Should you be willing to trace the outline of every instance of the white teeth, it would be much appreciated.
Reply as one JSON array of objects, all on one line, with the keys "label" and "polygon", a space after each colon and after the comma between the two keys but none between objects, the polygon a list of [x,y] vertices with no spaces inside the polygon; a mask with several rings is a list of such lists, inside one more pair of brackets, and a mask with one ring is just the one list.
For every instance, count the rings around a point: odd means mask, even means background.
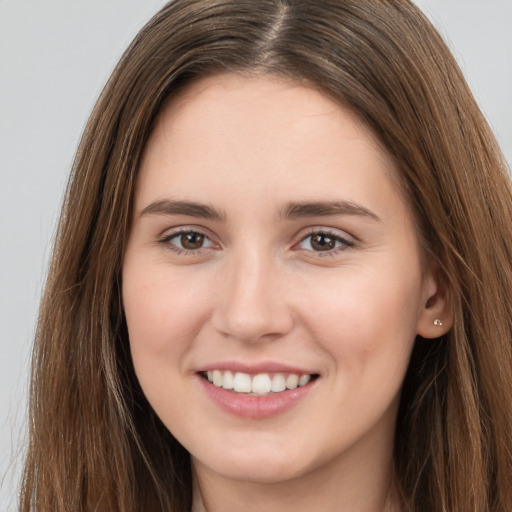
[{"label": "white teeth", "polygon": [[251,388],[251,379],[250,375],[241,372],[237,372],[234,377],[234,385],[233,389],[237,392],[250,393],[252,389]]},{"label": "white teeth", "polygon": [[279,373],[272,375],[263,373],[252,376],[246,373],[240,372],[235,373],[228,371],[213,370],[206,372],[206,376],[209,382],[216,386],[228,390],[234,390],[234,392],[258,395],[266,395],[270,393],[277,393],[287,390],[292,390],[309,383],[311,379],[311,375],[307,374],[289,374],[286,376]]},{"label": "white teeth", "polygon": [[285,390],[286,388],[286,382],[284,376],[281,374],[275,374],[272,380],[271,391],[274,392],[280,392]]},{"label": "white teeth", "polygon": [[306,374],[305,375],[301,375],[299,378],[298,384],[299,386],[303,386],[307,384],[311,379],[311,376]]},{"label": "white teeth", "polygon": [[213,373],[213,384],[218,387],[222,387],[223,381],[223,377],[221,372],[217,370],[214,370]]},{"label": "white teeth", "polygon": [[230,390],[234,388],[234,377],[232,372],[230,371],[226,371],[223,376],[223,380],[222,387],[225,389]]},{"label": "white teeth", "polygon": [[266,394],[271,391],[272,383],[269,374],[258,374],[253,378],[252,383],[252,392],[256,394]]},{"label": "white teeth", "polygon": [[286,382],[286,388],[289,389],[294,389],[298,386],[299,376],[295,374],[291,374],[287,377]]}]

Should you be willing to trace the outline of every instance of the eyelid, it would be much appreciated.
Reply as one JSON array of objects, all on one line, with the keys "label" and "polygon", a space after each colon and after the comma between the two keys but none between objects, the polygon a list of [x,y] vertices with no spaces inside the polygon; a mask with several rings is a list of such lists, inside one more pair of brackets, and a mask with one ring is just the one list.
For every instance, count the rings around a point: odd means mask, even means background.
[{"label": "eyelid", "polygon": [[[330,228],[319,226],[308,227],[306,231],[299,234],[298,239],[293,245],[294,248],[311,236],[320,234],[330,236],[338,241],[342,242],[343,246],[329,250],[323,251],[318,251],[308,250],[308,252],[312,252],[319,256],[333,255],[335,253],[345,251],[354,247],[358,241],[357,238],[343,231],[334,228]],[[297,250],[307,250],[298,248]]]},{"label": "eyelid", "polygon": [[[220,244],[210,232],[208,229],[194,225],[181,225],[174,228],[169,228],[163,231],[157,238],[157,243],[166,246],[166,248],[180,254],[198,254],[205,250],[215,249],[221,246]],[[213,246],[201,247],[194,250],[181,248],[169,243],[172,239],[189,233],[196,233],[205,237]]]},{"label": "eyelid", "polygon": [[[336,253],[343,252],[354,247],[359,240],[354,236],[349,234],[345,231],[334,228],[322,226],[311,226],[296,235],[295,241],[292,245],[292,249],[305,251],[313,253],[317,256],[335,255]],[[168,228],[161,233],[157,238],[157,243],[165,246],[170,250],[183,255],[199,254],[204,251],[222,248],[222,244],[216,239],[215,235],[211,234],[210,230],[201,226],[193,225],[182,225],[172,228]],[[311,249],[305,249],[297,247],[309,237],[315,235],[327,235],[342,243],[342,247],[337,247],[323,251],[315,251]],[[211,245],[194,249],[189,249],[181,248],[169,242],[174,238],[188,233],[196,233],[203,236],[209,241]]]},{"label": "eyelid", "polygon": [[159,240],[173,236],[181,234],[192,233],[190,232],[197,233],[203,235],[209,239],[213,241],[213,239],[217,237],[208,229],[202,226],[191,224],[183,224],[173,227],[168,227],[161,231],[157,236]]},{"label": "eyelid", "polygon": [[319,225],[314,225],[316,226],[311,226],[302,230],[296,237],[301,240],[310,235],[315,234],[324,234],[339,238],[348,241],[356,243],[358,241],[359,241],[357,237],[353,235],[342,229],[330,227]]}]

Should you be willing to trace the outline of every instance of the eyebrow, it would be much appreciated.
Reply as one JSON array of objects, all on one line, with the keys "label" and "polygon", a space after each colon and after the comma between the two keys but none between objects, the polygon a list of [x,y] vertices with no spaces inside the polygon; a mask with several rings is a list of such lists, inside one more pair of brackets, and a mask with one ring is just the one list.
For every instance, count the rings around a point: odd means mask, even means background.
[{"label": "eyebrow", "polygon": [[[289,203],[280,213],[280,217],[289,220],[296,220],[302,218],[316,217],[338,215],[361,216],[380,222],[380,218],[376,214],[364,207],[349,201],[319,201],[315,202],[298,202]],[[189,201],[177,201],[164,199],[152,202],[141,211],[140,216],[150,214],[173,215],[181,215],[217,221],[224,221],[227,215],[222,211],[208,205]]]},{"label": "eyebrow", "polygon": [[281,213],[281,217],[286,219],[293,220],[310,217],[338,215],[359,216],[365,217],[380,222],[380,218],[376,214],[364,207],[349,201],[328,201],[326,202],[311,202],[291,203],[286,206]]},{"label": "eyebrow", "polygon": [[217,221],[225,220],[226,217],[224,213],[211,206],[203,204],[187,201],[176,201],[165,199],[155,201],[148,205],[141,211],[140,216],[151,214],[176,215],[183,215]]}]

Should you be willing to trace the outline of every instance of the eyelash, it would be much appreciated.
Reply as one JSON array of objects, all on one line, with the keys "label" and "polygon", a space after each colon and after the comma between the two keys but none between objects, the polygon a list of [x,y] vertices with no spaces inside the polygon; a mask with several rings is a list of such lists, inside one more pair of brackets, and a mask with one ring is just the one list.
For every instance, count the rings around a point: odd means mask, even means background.
[{"label": "eyelash", "polygon": [[[341,244],[337,247],[323,251],[315,251],[311,249],[304,249],[309,252],[313,252],[317,257],[333,257],[342,252],[349,250],[355,246],[355,242],[341,236],[337,233],[327,229],[313,228],[293,247],[297,247],[308,239],[314,236],[323,236],[332,239],[336,243]],[[299,247],[297,250],[301,250]]]},{"label": "eyelash", "polygon": [[[157,242],[165,246],[166,248],[180,255],[196,255],[214,245],[210,238],[204,233],[198,230],[190,229],[184,229],[167,234]],[[301,238],[300,241],[293,246],[297,250],[301,250],[299,246],[309,238],[314,236],[327,237],[334,241],[335,244],[340,244],[339,246],[323,251],[316,251],[312,249],[301,249],[314,253],[319,257],[323,257],[328,256],[333,257],[340,252],[348,250],[355,246],[354,242],[345,238],[334,232],[326,229],[313,229]],[[209,246],[202,246],[196,249],[188,249],[178,247],[170,241],[185,235],[198,235],[210,242]]]},{"label": "eyelash", "polygon": [[194,229],[182,229],[168,234],[158,240],[158,243],[162,244],[168,249],[180,255],[197,255],[205,249],[207,249],[210,247],[200,247],[196,249],[187,249],[178,247],[171,242],[171,240],[181,237],[185,235],[198,235],[209,241],[213,246],[213,243],[209,237],[204,233],[198,230]]}]

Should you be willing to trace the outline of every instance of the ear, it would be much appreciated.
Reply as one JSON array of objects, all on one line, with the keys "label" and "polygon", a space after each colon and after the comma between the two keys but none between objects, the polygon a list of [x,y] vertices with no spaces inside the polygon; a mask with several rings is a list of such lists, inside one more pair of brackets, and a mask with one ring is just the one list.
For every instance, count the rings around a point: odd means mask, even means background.
[{"label": "ear", "polygon": [[445,284],[441,280],[439,274],[431,269],[429,269],[424,276],[422,301],[419,314],[417,328],[417,333],[424,338],[437,338],[447,333],[453,325],[453,311],[448,289]]}]

